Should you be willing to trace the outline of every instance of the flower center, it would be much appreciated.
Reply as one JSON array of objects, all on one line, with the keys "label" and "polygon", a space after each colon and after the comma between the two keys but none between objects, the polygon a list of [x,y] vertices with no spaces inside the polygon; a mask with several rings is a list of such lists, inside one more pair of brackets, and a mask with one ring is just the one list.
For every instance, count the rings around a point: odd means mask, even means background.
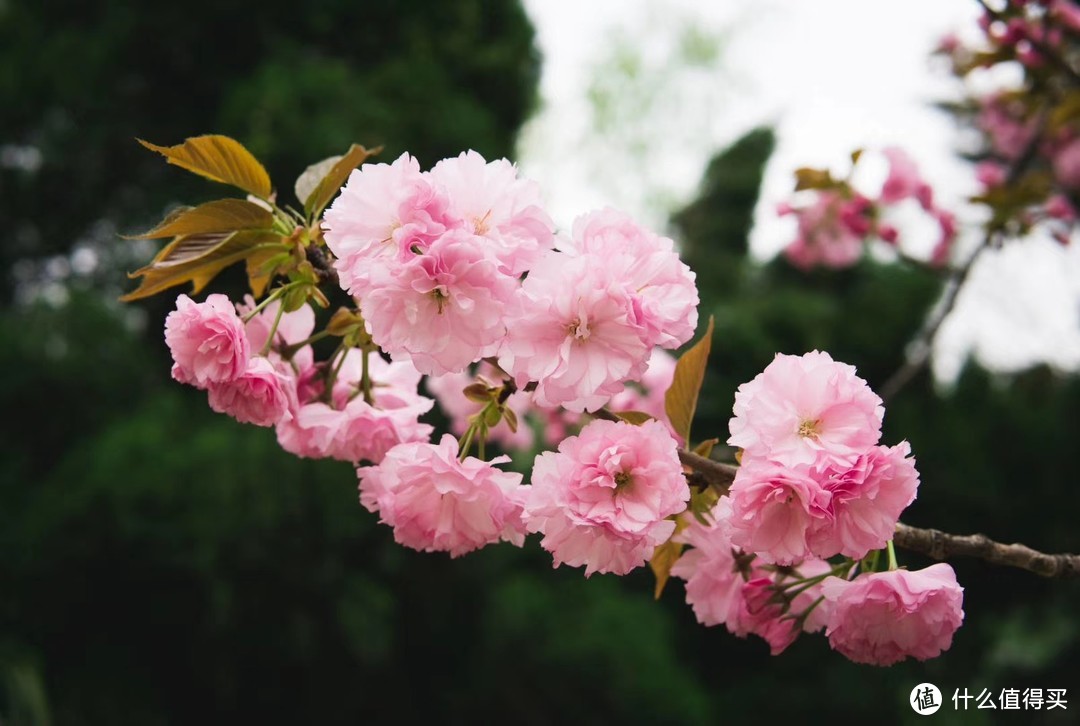
[{"label": "flower center", "polygon": [[567,333],[577,341],[585,341],[589,339],[590,335],[590,331],[587,322],[580,319],[574,319],[567,327]]},{"label": "flower center", "polygon": [[614,475],[614,480],[616,487],[616,491],[620,491],[632,484],[633,480],[632,475],[624,471]]},{"label": "flower center", "polygon": [[818,426],[819,422],[816,420],[803,420],[799,426],[797,432],[800,437],[809,438],[816,438],[818,435]]},{"label": "flower center", "polygon": [[438,314],[442,314],[445,306],[449,298],[448,292],[445,287],[440,285],[432,290],[430,294],[436,302]]},{"label": "flower center", "polygon": [[474,233],[477,235],[485,235],[489,230],[488,222],[491,214],[491,210],[488,210],[482,218],[473,218]]}]

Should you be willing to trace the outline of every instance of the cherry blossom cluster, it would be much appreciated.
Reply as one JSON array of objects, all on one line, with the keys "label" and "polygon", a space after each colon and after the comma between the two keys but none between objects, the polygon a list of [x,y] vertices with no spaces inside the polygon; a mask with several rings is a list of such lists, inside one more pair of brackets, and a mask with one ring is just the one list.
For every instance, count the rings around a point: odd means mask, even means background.
[{"label": "cherry blossom cluster", "polygon": [[[164,327],[176,380],[207,391],[211,408],[245,422],[274,427],[281,447],[297,456],[340,459],[356,465],[360,503],[391,528],[398,544],[458,556],[497,542],[520,546],[533,533],[555,564],[584,568],[584,573],[626,574],[676,547],[670,573],[685,580],[687,598],[700,622],[763,638],[779,654],[802,632],[824,631],[835,649],[860,662],[883,664],[941,653],[962,621],[962,592],[945,564],[914,573],[896,569],[890,541],[900,513],[914,499],[919,480],[908,444],[879,445],[884,406],[853,368],[819,352],[777,358],[736,394],[729,443],[741,450],[741,465],[728,493],[690,483],[678,450],[686,445],[666,417],[665,394],[676,378],[676,361],[667,352],[693,337],[698,299],[693,273],[679,260],[671,240],[643,229],[620,211],[605,209],[578,218],[567,236],[555,234],[534,186],[504,160],[490,163],[470,151],[424,172],[410,156],[356,169],[325,217],[325,241],[343,291],[352,297],[355,309],[341,308],[319,333],[308,297],[312,278],[298,275],[257,303],[250,296],[238,304],[217,293],[198,303],[181,294]],[[875,205],[913,198],[932,209],[931,194],[903,155],[895,152],[889,179]],[[509,456],[485,456],[487,442],[533,457],[530,476],[504,470]],[[873,210],[851,197],[841,204],[842,226],[875,219]],[[432,442],[433,426],[420,420],[438,401],[453,431]],[[330,357],[319,361],[314,345],[329,337],[339,341]],[[875,567],[884,548],[889,552],[889,571]],[[424,375],[431,398],[418,392]]]},{"label": "cherry blossom cluster", "polygon": [[961,592],[948,565],[937,565],[922,572],[862,570],[853,580],[847,578],[870,554],[888,547],[900,514],[914,499],[919,481],[907,442],[889,448],[878,444],[884,410],[881,401],[850,366],[833,360],[828,354],[816,351],[802,356],[779,355],[753,380],[741,386],[736,394],[729,443],[742,449],[740,467],[729,492],[713,509],[711,526],[692,525],[681,537],[694,548],[682,556],[671,572],[687,581],[687,598],[700,621],[708,625],[723,624],[736,635],[757,634],[768,641],[774,654],[786,648],[801,631],[825,630],[833,647],[855,661],[887,665],[909,656],[923,659],[937,655],[951,644],[952,635],[962,621]]},{"label": "cherry blossom cluster", "polygon": [[990,222],[992,229],[1021,235],[1037,224],[1047,228],[1060,243],[1067,243],[1076,221],[1080,191],[1080,118],[1075,110],[1080,102],[1080,76],[1074,63],[1080,42],[1080,8],[1071,0],[1010,0],[997,9],[986,7],[980,18],[977,34],[964,40],[953,34],[943,40],[938,51],[949,59],[954,74],[963,79],[972,79],[996,69],[1021,70],[1007,75],[1018,80],[1007,85],[978,83],[967,87],[985,89],[971,95],[958,110],[982,136],[982,147],[975,150],[977,179],[983,190],[977,200],[997,211]]},{"label": "cherry blossom cluster", "polygon": [[645,230],[624,214],[606,208],[577,219],[569,238],[555,236],[552,223],[539,204],[539,191],[534,183],[517,177],[516,169],[505,159],[489,163],[470,151],[423,172],[407,153],[391,164],[368,164],[355,171],[325,216],[325,241],[335,258],[341,286],[357,299],[372,341],[396,360],[409,360],[422,373],[436,375],[458,373],[483,358],[496,359],[521,387],[534,382],[537,406],[594,411],[623,390],[625,381],[642,378],[654,347],[675,348],[690,339],[696,326],[698,297],[693,273],[679,260],[672,241]]},{"label": "cherry blossom cluster", "polygon": [[359,394],[365,353],[355,348],[342,352],[334,361],[316,363],[309,340],[316,322],[312,307],[305,305],[290,313],[281,312],[281,301],[273,300],[258,310],[249,296],[245,303],[234,306],[225,295],[214,294],[197,304],[185,295],[178,296],[177,309],[167,316],[165,337],[174,359],[173,378],[208,390],[210,406],[217,412],[229,414],[240,422],[275,427],[279,443],[286,450],[301,457],[338,459],[352,462],[381,459],[390,448],[402,442],[427,440],[434,429],[418,420],[435,402],[416,393],[421,376],[409,363],[385,363],[378,355],[369,355],[368,374],[374,382],[370,402]]},{"label": "cherry blossom cluster", "polygon": [[[894,220],[898,213],[927,215],[934,221],[937,231],[928,262],[935,266],[947,265],[957,234],[955,215],[936,204],[932,188],[922,178],[915,163],[905,151],[891,146],[880,151],[888,166],[888,176],[878,191],[869,194],[859,190],[848,179],[836,180],[826,171],[801,170],[799,195],[807,201],[781,203],[777,211],[782,216],[793,216],[798,224],[795,238],[784,250],[785,257],[794,265],[804,270],[820,266],[840,269],[853,266],[862,258],[866,244],[878,239],[907,254],[905,247],[915,240],[903,238]],[[856,155],[855,165],[866,155]]]}]

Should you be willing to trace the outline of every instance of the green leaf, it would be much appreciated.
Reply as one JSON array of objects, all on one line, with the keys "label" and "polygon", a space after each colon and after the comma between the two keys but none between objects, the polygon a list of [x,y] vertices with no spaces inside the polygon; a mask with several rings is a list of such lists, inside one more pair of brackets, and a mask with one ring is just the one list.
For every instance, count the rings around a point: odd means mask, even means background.
[{"label": "green leaf", "polygon": [[306,169],[297,179],[294,184],[294,191],[297,198],[303,206],[318,187],[320,182],[343,157],[342,155],[335,155],[310,165]]},{"label": "green leaf", "polygon": [[512,433],[516,433],[518,430],[519,422],[516,413],[510,408],[503,405],[502,410],[503,419],[506,421],[507,425]]},{"label": "green leaf", "polygon": [[498,406],[488,406],[484,411],[484,416],[483,423],[488,429],[496,427],[502,418],[502,412]]},{"label": "green leaf", "polygon": [[130,301],[147,297],[174,286],[189,282],[193,284],[192,294],[197,293],[225,267],[264,250],[282,251],[288,249],[281,241],[281,236],[261,230],[244,230],[225,234],[192,235],[179,237],[162,249],[150,264],[130,274],[129,278],[142,278],[140,285],[136,290],[121,297],[121,301]]},{"label": "green leaf", "polygon": [[472,402],[486,405],[494,398],[492,389],[483,383],[475,382],[470,384],[463,389],[463,394],[467,400]]},{"label": "green leaf", "polygon": [[246,271],[253,296],[257,299],[262,296],[275,273],[276,269],[283,258],[287,260],[292,258],[288,253],[283,253],[274,247],[257,251],[246,258],[245,263]]},{"label": "green leaf", "polygon": [[673,381],[665,395],[665,411],[674,430],[681,435],[689,448],[690,430],[705,372],[713,335],[714,323],[711,315],[705,333],[701,339],[681,356],[676,365]]},{"label": "green leaf", "polygon": [[182,207],[172,212],[159,224],[149,231],[128,237],[128,239],[152,239],[190,235],[202,235],[216,233],[224,233],[249,229],[269,229],[273,223],[273,213],[259,205],[242,199],[222,199],[205,203],[195,207]]},{"label": "green leaf", "polygon": [[[670,576],[671,569],[680,556],[684,547],[683,543],[674,541],[670,539],[655,549],[652,557],[649,562],[650,568],[653,572],[656,580],[654,591],[654,598],[659,599]],[[682,531],[687,525],[679,516],[675,517],[676,527],[672,536]]]},{"label": "green leaf", "polygon": [[655,419],[650,415],[641,411],[629,410],[631,411],[611,412],[619,419],[628,423],[639,426],[646,422]]},{"label": "green leaf", "polygon": [[168,162],[212,180],[234,186],[265,200],[271,196],[272,188],[268,173],[259,161],[242,145],[232,138],[221,135],[207,135],[185,139],[183,143],[169,147],[159,146],[138,138],[140,144],[165,156]]},{"label": "green leaf", "polygon": [[700,442],[693,450],[693,452],[705,458],[709,458],[714,447],[719,442],[719,438],[712,438]]},{"label": "green leaf", "polygon": [[829,171],[804,167],[795,170],[796,184],[796,191],[811,189],[826,189],[836,187],[837,183],[832,177]]},{"label": "green leaf", "polygon": [[344,307],[339,307],[331,317],[327,324],[325,329],[329,334],[334,336],[343,337],[354,331],[363,325],[363,320],[357,312],[348,309]]},{"label": "green leaf", "polygon": [[[351,172],[368,158],[382,150],[380,146],[370,151],[360,145],[354,143],[343,156],[331,158],[336,160],[324,170],[323,168],[331,159],[325,160],[309,167],[297,181],[296,188],[298,198],[303,202],[305,211],[313,218],[317,218],[329,202],[338,194]],[[323,172],[308,194],[300,196],[311,184],[312,177]]]}]

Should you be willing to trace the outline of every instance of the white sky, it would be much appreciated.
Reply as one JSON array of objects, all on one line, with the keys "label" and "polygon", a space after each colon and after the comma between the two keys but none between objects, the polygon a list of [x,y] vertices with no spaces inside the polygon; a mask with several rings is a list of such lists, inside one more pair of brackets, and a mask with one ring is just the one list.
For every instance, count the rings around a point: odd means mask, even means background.
[{"label": "white sky", "polygon": [[[954,155],[959,134],[948,117],[930,107],[933,101],[956,96],[958,90],[945,71],[931,62],[930,52],[946,31],[971,30],[978,8],[974,0],[814,0],[715,0],[711,3],[677,0],[526,0],[544,57],[541,112],[525,132],[518,157],[522,171],[542,184],[556,222],[566,229],[575,216],[607,203],[621,208],[662,229],[668,212],[692,199],[710,156],[758,124],[772,124],[778,132],[778,147],[767,168],[750,243],[755,256],[767,259],[791,239],[790,220],[779,220],[771,210],[791,192],[793,170],[800,166],[829,166],[844,173],[852,149],[900,145],[912,155],[942,203],[970,221],[979,217],[961,201],[976,189],[970,167]],[[1080,368],[1080,253],[1046,240],[1029,240],[983,257],[973,273],[957,310],[941,331],[934,368],[943,380],[953,377],[970,351],[991,367],[1011,371],[1041,359],[1061,368]],[[623,87],[620,127],[597,131],[588,97],[590,85],[620,40],[641,58],[637,81]],[[690,28],[706,38],[722,38],[720,58],[691,64],[678,60],[679,39]],[[913,239],[911,249],[928,251],[932,241]]]}]

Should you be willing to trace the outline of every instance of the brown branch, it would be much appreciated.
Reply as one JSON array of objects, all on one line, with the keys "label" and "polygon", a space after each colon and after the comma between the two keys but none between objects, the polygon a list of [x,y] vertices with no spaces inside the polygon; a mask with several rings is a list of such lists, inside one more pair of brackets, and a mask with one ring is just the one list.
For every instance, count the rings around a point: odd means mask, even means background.
[{"label": "brown branch", "polygon": [[[926,366],[932,352],[934,342],[943,323],[954,309],[962,289],[968,279],[974,264],[983,252],[994,245],[997,233],[997,229],[988,229],[979,245],[962,265],[954,269],[947,279],[942,299],[934,312],[924,323],[908,347],[909,351],[904,362],[877,390],[883,402],[889,402],[918,373]],[[1010,185],[1016,183],[1035,157],[1044,132],[1047,114],[1044,110],[1039,113],[1036,129],[1024,148],[1011,165],[1003,185]]]},{"label": "brown branch", "polygon": [[909,345],[910,352],[905,361],[886,381],[879,389],[879,395],[885,403],[891,400],[928,362],[937,335],[943,323],[955,307],[962,289],[976,260],[990,245],[991,236],[988,234],[967,261],[953,272],[948,278],[942,299],[934,313],[925,321],[923,326]]},{"label": "brown branch", "polygon": [[730,464],[721,463],[686,450],[679,449],[678,454],[681,462],[698,474],[709,484],[720,489],[725,493],[734,480],[738,467]]},{"label": "brown branch", "polygon": [[992,564],[1020,568],[1048,578],[1063,578],[1080,577],[1080,554],[1044,554],[1022,544],[1004,544],[994,541],[982,534],[964,535],[953,535],[934,529],[920,529],[898,522],[893,542],[902,548],[922,554],[936,560],[945,560],[951,557],[976,557]]},{"label": "brown branch", "polygon": [[[992,564],[1023,569],[1048,578],[1065,578],[1080,577],[1080,554],[1044,554],[1022,544],[1005,544],[994,541],[982,534],[968,535],[954,535],[939,530],[918,528],[898,522],[893,541],[899,547],[925,555],[936,560],[944,560],[954,557],[974,557]],[[725,494],[739,469],[735,465],[718,462],[681,449],[678,455],[682,463],[694,471],[688,478],[697,487],[702,482],[715,487]]]}]

